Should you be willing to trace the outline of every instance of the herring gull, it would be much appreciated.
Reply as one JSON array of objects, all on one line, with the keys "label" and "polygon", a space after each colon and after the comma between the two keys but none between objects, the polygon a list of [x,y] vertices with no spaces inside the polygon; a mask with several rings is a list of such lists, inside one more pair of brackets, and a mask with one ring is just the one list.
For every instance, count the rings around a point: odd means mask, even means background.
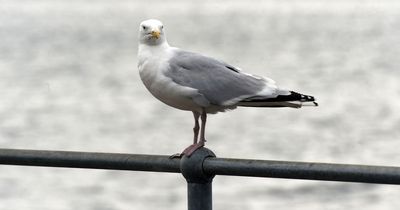
[{"label": "herring gull", "polygon": [[[167,42],[163,24],[158,20],[150,19],[141,22],[139,32],[138,67],[141,79],[146,87],[154,97],[168,105],[181,110],[192,111],[194,118],[194,133],[193,144],[186,148],[181,154],[189,156],[195,151],[205,145],[205,129],[207,114],[213,114],[224,111],[234,109],[238,106],[251,107],[284,107],[299,108],[306,105],[317,106],[314,96],[306,95],[278,87],[272,79],[249,74],[242,71],[238,68],[219,60],[196,53],[183,50],[175,47],[171,47]],[[201,126],[199,123],[199,117],[201,120]]]}]

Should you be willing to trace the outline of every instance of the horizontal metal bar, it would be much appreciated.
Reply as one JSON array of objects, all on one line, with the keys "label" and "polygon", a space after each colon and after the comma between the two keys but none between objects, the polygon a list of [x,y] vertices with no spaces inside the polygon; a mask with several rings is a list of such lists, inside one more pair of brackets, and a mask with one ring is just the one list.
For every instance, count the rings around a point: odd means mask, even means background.
[{"label": "horizontal metal bar", "polygon": [[142,171],[167,172],[180,173],[180,159],[171,159],[169,156],[155,155],[121,154],[122,153],[100,153],[82,152],[60,151],[29,150],[11,149],[0,149],[0,164],[15,165],[37,166],[58,167],[80,168],[101,169],[121,170]]},{"label": "horizontal metal bar", "polygon": [[263,177],[313,180],[330,181],[356,182],[363,183],[388,184],[400,185],[400,167],[375,166],[359,165],[337,164],[302,162],[274,161],[264,160],[225,159],[224,158],[217,158],[213,159],[206,159],[203,164],[203,168],[206,173],[221,175],[247,176],[256,177]]},{"label": "horizontal metal bar", "polygon": [[[254,177],[263,177],[316,180],[354,182],[388,184],[400,184],[400,167],[371,166],[361,165],[333,164],[324,163],[296,162],[279,161],[240,159],[216,158],[207,158],[203,163],[203,169],[205,173],[215,175],[249,176]],[[165,172],[180,173],[180,158],[175,158],[171,159],[170,156],[105,153],[72,152],[62,151],[23,150],[8,149],[0,149],[0,164],[36,166],[64,167],[79,168],[104,169],[121,170],[142,171]]]}]

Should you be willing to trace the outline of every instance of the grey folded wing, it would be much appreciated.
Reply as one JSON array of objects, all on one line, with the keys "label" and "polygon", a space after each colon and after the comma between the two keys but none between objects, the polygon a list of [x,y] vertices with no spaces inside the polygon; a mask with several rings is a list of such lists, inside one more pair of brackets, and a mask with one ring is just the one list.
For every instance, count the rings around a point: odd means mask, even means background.
[{"label": "grey folded wing", "polygon": [[217,105],[231,105],[245,98],[255,96],[262,90],[268,87],[268,82],[271,83],[271,93],[275,92],[276,87],[273,81],[269,81],[263,78],[250,75],[242,72],[238,69],[230,65],[212,58],[195,53],[179,50],[178,49],[169,61],[169,68],[164,72],[166,76],[172,79],[176,83],[180,85],[196,89],[210,104]]}]

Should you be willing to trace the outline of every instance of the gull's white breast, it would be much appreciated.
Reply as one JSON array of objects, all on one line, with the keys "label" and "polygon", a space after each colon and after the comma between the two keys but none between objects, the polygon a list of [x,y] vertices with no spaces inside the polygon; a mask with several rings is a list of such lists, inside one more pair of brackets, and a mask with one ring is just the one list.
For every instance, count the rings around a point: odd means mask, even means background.
[{"label": "gull's white breast", "polygon": [[165,76],[163,72],[169,68],[169,59],[174,55],[174,48],[158,46],[140,46],[138,56],[138,66],[141,79],[146,87],[153,96],[168,105],[178,109],[193,111],[201,111],[201,107],[193,101],[192,97],[197,96],[198,90],[176,84],[171,78]]}]

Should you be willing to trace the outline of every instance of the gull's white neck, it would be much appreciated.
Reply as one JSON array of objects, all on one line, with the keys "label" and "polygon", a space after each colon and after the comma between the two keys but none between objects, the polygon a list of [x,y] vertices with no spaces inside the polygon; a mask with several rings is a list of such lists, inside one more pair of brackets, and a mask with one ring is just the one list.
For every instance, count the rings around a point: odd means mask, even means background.
[{"label": "gull's white neck", "polygon": [[170,48],[169,44],[166,41],[162,43],[157,45],[150,45],[143,43],[139,43],[138,52],[138,66],[140,67],[146,60],[151,59],[155,59],[160,58],[168,52]]},{"label": "gull's white neck", "polygon": [[164,41],[163,43],[155,45],[151,45],[144,43],[139,43],[138,52],[139,56],[142,52],[143,53],[149,52],[158,54],[157,53],[165,51],[169,49],[170,48],[170,44],[169,46],[168,42]]}]

